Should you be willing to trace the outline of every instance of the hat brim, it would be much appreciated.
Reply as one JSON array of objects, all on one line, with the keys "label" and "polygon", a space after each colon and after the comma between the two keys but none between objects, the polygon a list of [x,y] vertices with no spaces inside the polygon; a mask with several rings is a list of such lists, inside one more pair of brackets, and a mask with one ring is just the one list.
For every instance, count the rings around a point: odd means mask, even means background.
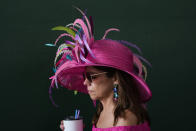
[{"label": "hat brim", "polygon": [[78,64],[77,62],[73,61],[69,61],[69,64],[65,63],[59,68],[55,74],[56,77],[58,82],[61,86],[66,88],[70,90],[76,90],[79,92],[85,93],[88,94],[87,87],[83,84],[84,80],[82,74],[85,70],[85,67],[90,66],[103,66],[115,68],[123,71],[128,73],[129,74],[133,77],[140,92],[142,102],[146,102],[150,100],[152,96],[152,94],[145,81],[141,78],[136,75],[132,72],[126,71],[122,69],[120,68],[122,67],[118,67],[110,65],[103,64],[91,63]]}]

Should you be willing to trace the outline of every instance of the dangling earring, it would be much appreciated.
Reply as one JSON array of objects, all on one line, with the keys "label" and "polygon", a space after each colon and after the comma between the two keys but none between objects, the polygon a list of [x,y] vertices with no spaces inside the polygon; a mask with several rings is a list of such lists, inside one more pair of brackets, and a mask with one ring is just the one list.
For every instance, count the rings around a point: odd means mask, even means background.
[{"label": "dangling earring", "polygon": [[114,100],[117,101],[118,97],[118,84],[114,84],[114,89],[113,87],[114,95]]}]

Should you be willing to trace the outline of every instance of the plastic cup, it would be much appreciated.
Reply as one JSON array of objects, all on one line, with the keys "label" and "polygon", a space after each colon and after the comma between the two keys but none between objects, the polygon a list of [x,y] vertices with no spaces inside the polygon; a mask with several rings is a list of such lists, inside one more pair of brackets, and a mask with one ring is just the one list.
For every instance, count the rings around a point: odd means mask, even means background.
[{"label": "plastic cup", "polygon": [[83,121],[82,117],[80,117],[77,119],[76,120],[73,116],[69,116],[71,117],[67,117],[64,121],[63,119],[64,131],[83,131]]}]

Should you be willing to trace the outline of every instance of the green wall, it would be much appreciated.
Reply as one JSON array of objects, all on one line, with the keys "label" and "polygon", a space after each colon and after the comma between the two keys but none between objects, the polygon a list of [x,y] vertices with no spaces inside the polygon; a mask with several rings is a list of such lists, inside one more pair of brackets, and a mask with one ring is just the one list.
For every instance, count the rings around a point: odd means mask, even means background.
[{"label": "green wall", "polygon": [[72,22],[78,17],[82,17],[80,13],[71,6],[76,6],[83,10],[87,9],[87,16],[93,15],[95,30],[95,39],[101,39],[104,34],[105,30],[112,27],[120,29],[120,32],[109,33],[108,38],[122,40],[126,40],[136,44],[142,49],[144,57],[148,59],[152,64],[152,69],[148,68],[149,71],[147,81],[153,95],[152,99],[148,104],[148,109],[152,123],[152,131],[185,131],[194,130],[195,119],[196,115],[195,111],[196,107],[194,101],[196,89],[195,82],[195,73],[194,68],[196,65],[194,59],[195,55],[196,29],[195,31],[196,13],[195,2],[186,0],[124,0],[119,1],[105,0],[99,0],[95,1],[89,0],[59,0],[53,1],[39,0],[1,0],[0,16],[1,30],[0,56],[1,64],[1,76],[0,115],[1,124],[0,129],[8,131],[14,130],[27,131],[55,131],[60,130],[59,127],[60,122],[66,115],[70,115],[74,113],[74,109],[78,108],[81,110],[81,114],[85,119],[84,121],[87,126],[85,131],[90,131],[91,125],[91,118],[94,112],[94,108],[89,96],[80,93],[76,96],[70,91],[61,88],[57,89],[53,89],[53,98],[61,108],[55,108],[49,100],[48,91],[50,83],[49,77],[53,75],[52,67],[56,51],[56,48],[47,47],[43,44],[54,42],[57,36],[61,32],[55,31],[51,31],[51,28],[58,25],[65,25]]}]

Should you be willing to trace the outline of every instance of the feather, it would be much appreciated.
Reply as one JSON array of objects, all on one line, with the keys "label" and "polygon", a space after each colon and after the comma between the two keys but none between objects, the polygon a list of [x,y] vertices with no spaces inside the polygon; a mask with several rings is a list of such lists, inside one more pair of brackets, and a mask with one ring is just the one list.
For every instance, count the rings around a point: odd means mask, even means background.
[{"label": "feather", "polygon": [[94,34],[94,26],[92,16],[90,16],[89,18],[90,20],[90,24],[91,26],[92,38]]},{"label": "feather", "polygon": [[152,68],[152,66],[150,62],[149,62],[144,58],[136,54],[134,54],[135,56],[142,60],[146,63]]},{"label": "feather", "polygon": [[67,27],[61,26],[57,26],[51,29],[54,30],[59,30],[66,31],[66,32],[74,37],[75,37],[75,32],[71,29]]},{"label": "feather", "polygon": [[60,35],[56,40],[54,45],[56,45],[56,44],[59,40],[61,38],[65,36],[69,36],[70,37],[74,40],[74,37],[69,34],[65,33],[64,33]]},{"label": "feather", "polygon": [[56,89],[57,87],[58,89],[58,84],[56,76],[54,80],[55,80]]},{"label": "feather", "polygon": [[88,63],[93,63],[89,61],[90,60],[85,59],[83,55],[80,53],[80,58],[83,62]]},{"label": "feather", "polygon": [[52,44],[45,44],[45,46],[51,46],[51,47],[56,45]]},{"label": "feather", "polygon": [[48,79],[52,79],[56,76],[53,76]]},{"label": "feather", "polygon": [[70,55],[66,55],[66,58],[71,61],[72,59]]},{"label": "feather", "polygon": [[147,75],[147,68],[143,65],[144,77],[145,82],[146,81]]},{"label": "feather", "polygon": [[84,44],[86,48],[89,52],[91,55],[91,56],[95,58],[95,57],[90,48],[86,40],[84,34],[83,37]]},{"label": "feather", "polygon": [[84,33],[82,28],[81,28],[77,31],[77,35],[78,33],[81,37]]},{"label": "feather", "polygon": [[102,39],[106,39],[105,38],[110,31],[120,31],[120,30],[115,28],[111,28],[107,30],[106,30],[104,35]]},{"label": "feather", "polygon": [[83,21],[85,21],[85,17],[87,13],[87,9],[85,9],[84,13],[83,11],[84,14],[82,18]]},{"label": "feather", "polygon": [[64,43],[60,45],[56,53],[57,56],[59,53],[60,52],[64,50],[65,50],[69,51],[69,47],[73,47],[75,46],[68,44]]},{"label": "feather", "polygon": [[70,54],[68,55],[72,56],[72,51],[68,50],[61,50],[56,56],[54,61],[54,65],[56,69],[56,61],[59,56],[66,53],[66,54]]},{"label": "feather", "polygon": [[67,43],[73,46],[72,47],[73,49],[76,45],[76,43],[69,41],[66,40],[65,43]]},{"label": "feather", "polygon": [[79,53],[78,49],[79,51],[79,47],[78,44],[75,48],[75,52],[76,58],[78,62],[79,63],[80,63],[79,54],[77,53]]},{"label": "feather", "polygon": [[[88,27],[91,37],[92,37],[92,32],[91,34],[92,30],[91,32],[91,27],[87,17],[85,14],[85,13],[82,12],[79,8],[75,7],[84,17],[87,23]],[[89,40],[88,38],[87,40]]]},{"label": "feather", "polygon": [[77,95],[78,91],[76,89],[74,92],[74,95]]},{"label": "feather", "polygon": [[[76,46],[71,43],[71,44],[64,43],[60,45],[57,51],[63,49],[68,49],[70,48],[68,47],[73,48]],[[74,42],[74,44],[75,44],[75,43]]]},{"label": "feather", "polygon": [[142,52],[140,48],[136,45],[126,41],[122,40],[119,40],[117,41],[123,44],[134,48],[138,50],[137,51],[141,54],[142,54]]},{"label": "feather", "polygon": [[138,76],[141,77],[142,75],[142,64],[140,60],[134,55],[133,54],[133,59],[134,63],[137,67],[139,71]]},{"label": "feather", "polygon": [[75,40],[79,42],[80,46],[83,42],[79,36],[80,35],[76,34],[75,39]]},{"label": "feather", "polygon": [[[72,23],[69,24],[65,26],[71,28],[68,26],[72,26],[73,28],[73,26],[78,28],[82,28],[81,27],[80,25],[76,23],[75,25]],[[75,28],[74,29],[75,31]]]},{"label": "feather", "polygon": [[75,32],[79,31],[73,27],[68,27],[71,29],[75,31]]},{"label": "feather", "polygon": [[49,91],[49,97],[52,103],[55,107],[59,107],[57,104],[56,105],[52,97],[52,86],[50,86]]},{"label": "feather", "polygon": [[82,19],[76,19],[74,22],[74,26],[77,22],[80,26],[81,25],[82,28],[86,37],[87,37],[87,41],[88,40],[90,39],[88,29],[86,25]]},{"label": "feather", "polygon": [[56,72],[56,69],[54,68],[52,68],[54,73]]}]

